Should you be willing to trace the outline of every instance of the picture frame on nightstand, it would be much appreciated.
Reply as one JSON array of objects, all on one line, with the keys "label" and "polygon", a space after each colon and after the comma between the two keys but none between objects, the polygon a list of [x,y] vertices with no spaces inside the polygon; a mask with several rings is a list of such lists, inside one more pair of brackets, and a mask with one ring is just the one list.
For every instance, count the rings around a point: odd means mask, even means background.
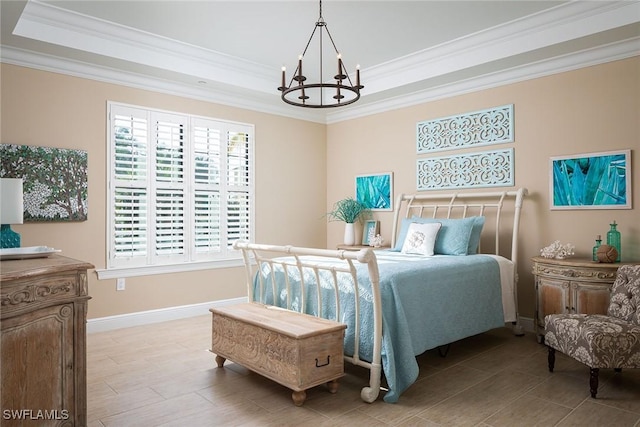
[{"label": "picture frame on nightstand", "polygon": [[370,245],[370,240],[378,234],[379,234],[379,221],[375,220],[366,220],[363,227],[362,240],[362,245]]}]

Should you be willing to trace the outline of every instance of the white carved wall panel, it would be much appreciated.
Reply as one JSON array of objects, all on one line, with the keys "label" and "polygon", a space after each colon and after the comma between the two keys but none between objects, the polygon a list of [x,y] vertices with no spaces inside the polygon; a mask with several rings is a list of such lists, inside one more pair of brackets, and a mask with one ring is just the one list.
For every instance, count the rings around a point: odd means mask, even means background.
[{"label": "white carved wall panel", "polygon": [[514,186],[514,148],[509,149],[479,152],[420,159],[417,160],[417,190],[423,190],[458,189],[462,188],[481,187]]},{"label": "white carved wall panel", "polygon": [[418,122],[416,131],[417,153],[422,153],[480,146],[502,143],[514,142],[514,125],[513,104],[503,106],[426,121]]}]

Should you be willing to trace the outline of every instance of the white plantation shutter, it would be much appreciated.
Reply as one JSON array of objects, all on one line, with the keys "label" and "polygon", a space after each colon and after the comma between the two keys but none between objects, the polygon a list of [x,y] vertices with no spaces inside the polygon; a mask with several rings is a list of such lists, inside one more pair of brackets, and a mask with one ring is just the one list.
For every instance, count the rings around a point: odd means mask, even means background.
[{"label": "white plantation shutter", "polygon": [[114,250],[113,257],[117,259],[129,259],[137,257],[147,257],[147,240],[148,236],[147,217],[147,199],[145,190],[135,189],[129,190],[125,188],[116,188],[115,193],[115,201],[114,206],[115,210],[114,233]]},{"label": "white plantation shutter", "polygon": [[149,171],[148,157],[149,147],[149,127],[146,111],[133,108],[123,108],[111,114],[111,137],[113,171],[111,203],[106,204],[111,207],[111,222],[112,229],[110,257],[114,265],[126,264],[131,265],[145,265],[148,254],[148,247],[147,243],[149,235],[148,212],[148,204],[147,200]]},{"label": "white plantation shutter", "polygon": [[155,235],[155,242],[153,250],[153,257],[163,258],[165,262],[183,262],[188,260],[188,256],[185,227],[187,183],[185,179],[186,168],[185,149],[188,118],[183,116],[157,113],[151,112],[151,118],[153,122],[153,141],[155,149],[154,163],[155,180],[152,184],[155,189],[155,207],[154,211]]},{"label": "white plantation shutter", "polygon": [[244,132],[233,130],[227,133],[227,186],[229,190],[227,198],[227,240],[230,245],[237,239],[249,240],[250,212],[251,201],[249,189],[250,179],[250,156],[249,135]]},{"label": "white plantation shutter", "polygon": [[193,119],[194,148],[193,153],[194,175],[194,232],[196,259],[206,258],[207,255],[221,252],[221,218],[223,213],[220,194],[223,190],[221,184],[221,163],[224,159],[222,147],[222,135],[221,124],[205,120]]},{"label": "white plantation shutter", "polygon": [[109,174],[109,253],[107,269],[116,269],[181,264],[195,262],[222,260],[239,256],[231,248],[236,239],[251,240],[253,223],[253,126],[179,114],[109,103],[110,157]]}]

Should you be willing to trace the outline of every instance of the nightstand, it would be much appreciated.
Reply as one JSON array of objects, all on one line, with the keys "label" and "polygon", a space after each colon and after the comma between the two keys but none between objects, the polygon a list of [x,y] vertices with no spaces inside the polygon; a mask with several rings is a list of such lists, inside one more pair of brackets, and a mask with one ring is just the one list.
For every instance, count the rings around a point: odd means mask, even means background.
[{"label": "nightstand", "polygon": [[611,287],[616,277],[617,269],[626,263],[599,263],[587,258],[552,259],[541,257],[532,257],[536,294],[535,327],[539,342],[542,342],[545,333],[544,326],[544,317],[549,314],[563,313],[606,314],[609,304]]}]

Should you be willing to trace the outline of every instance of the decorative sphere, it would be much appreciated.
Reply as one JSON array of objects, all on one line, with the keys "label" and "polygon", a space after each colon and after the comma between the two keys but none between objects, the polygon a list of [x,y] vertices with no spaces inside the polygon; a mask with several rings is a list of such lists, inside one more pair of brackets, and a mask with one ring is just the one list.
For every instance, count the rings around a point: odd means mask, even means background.
[{"label": "decorative sphere", "polygon": [[597,250],[597,258],[599,262],[606,263],[612,263],[616,261],[618,254],[617,249],[610,245],[602,244]]}]

